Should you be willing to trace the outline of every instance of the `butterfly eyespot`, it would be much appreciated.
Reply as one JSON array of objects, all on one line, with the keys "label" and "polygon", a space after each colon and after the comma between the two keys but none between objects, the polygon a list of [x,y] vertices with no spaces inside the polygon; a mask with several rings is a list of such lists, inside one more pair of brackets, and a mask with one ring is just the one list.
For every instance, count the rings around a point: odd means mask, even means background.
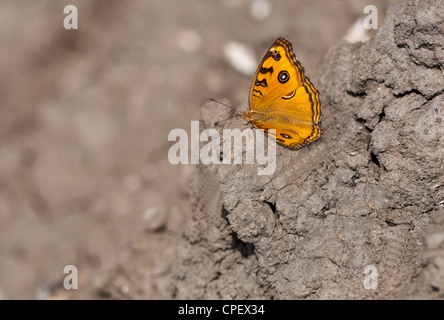
[{"label": "butterfly eyespot", "polygon": [[284,70],[280,72],[278,76],[278,81],[281,83],[286,83],[290,78],[290,77],[287,71]]},{"label": "butterfly eyespot", "polygon": [[281,136],[287,139],[292,139],[292,137],[286,134],[282,133],[280,133]]}]

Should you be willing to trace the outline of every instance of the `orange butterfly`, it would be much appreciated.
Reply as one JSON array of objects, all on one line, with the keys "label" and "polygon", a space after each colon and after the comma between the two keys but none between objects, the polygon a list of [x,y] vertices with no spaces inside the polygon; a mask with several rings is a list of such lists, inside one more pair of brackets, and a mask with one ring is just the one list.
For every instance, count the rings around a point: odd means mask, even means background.
[{"label": "orange butterfly", "polygon": [[[265,54],[254,75],[249,89],[249,101],[250,111],[242,112],[240,116],[250,122],[253,126],[274,138],[277,143],[294,150],[307,145],[313,142],[321,137],[320,119],[321,115],[321,106],[319,93],[309,79],[305,76],[303,68],[296,58],[290,42],[281,37],[273,42]],[[275,128],[277,134],[268,131]]]}]

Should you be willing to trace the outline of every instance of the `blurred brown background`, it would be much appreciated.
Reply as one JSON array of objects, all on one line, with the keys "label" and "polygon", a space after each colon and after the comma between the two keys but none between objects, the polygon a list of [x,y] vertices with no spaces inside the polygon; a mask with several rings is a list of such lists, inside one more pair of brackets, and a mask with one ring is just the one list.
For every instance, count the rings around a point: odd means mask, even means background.
[{"label": "blurred brown background", "polygon": [[[278,1],[230,0],[213,1],[107,0],[1,0],[0,5],[0,241],[0,299],[93,298],[128,298],[171,299],[169,273],[176,241],[180,241],[181,222],[189,212],[187,187],[194,170],[192,166],[171,166],[166,155],[171,144],[166,138],[173,127],[189,130],[191,120],[198,120],[200,107],[210,98],[229,98],[235,106],[246,101],[250,77],[234,70],[223,57],[227,42],[236,41],[253,50],[258,61],[271,42],[280,35],[292,41],[296,54],[314,83],[319,79],[323,57],[330,46],[337,42],[363,13],[367,1],[355,0]],[[63,290],[63,267],[69,264],[77,266],[79,273],[79,290]],[[63,28],[64,7],[69,4],[76,5],[79,13],[79,30],[67,30]],[[389,1],[371,2],[378,7],[380,26]]]}]

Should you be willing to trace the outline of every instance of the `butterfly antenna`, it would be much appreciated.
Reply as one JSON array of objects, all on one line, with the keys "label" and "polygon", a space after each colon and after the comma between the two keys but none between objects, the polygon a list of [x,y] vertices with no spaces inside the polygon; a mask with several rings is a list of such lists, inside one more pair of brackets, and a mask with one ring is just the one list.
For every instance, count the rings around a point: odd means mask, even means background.
[{"label": "butterfly antenna", "polygon": [[228,118],[218,121],[214,123],[216,125],[220,123],[236,117],[241,115],[237,112],[237,109],[222,102],[211,98],[209,98],[210,100],[218,103],[224,106],[236,111],[236,114]]},{"label": "butterfly antenna", "polygon": [[213,98],[209,98],[209,100],[216,102],[220,104],[233,110],[237,111],[237,109],[222,102],[214,99]]},{"label": "butterfly antenna", "polygon": [[236,114],[228,118],[218,121],[214,123],[216,125],[220,123],[236,117],[240,115],[238,114]]}]

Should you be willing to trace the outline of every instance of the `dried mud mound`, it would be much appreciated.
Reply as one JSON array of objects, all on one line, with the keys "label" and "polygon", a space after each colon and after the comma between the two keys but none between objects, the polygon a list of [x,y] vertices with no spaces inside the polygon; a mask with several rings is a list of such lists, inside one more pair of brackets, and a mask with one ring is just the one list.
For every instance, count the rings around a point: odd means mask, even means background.
[{"label": "dried mud mound", "polygon": [[[183,238],[179,243],[173,275],[174,295],[178,298],[273,298],[277,299],[322,298],[406,298],[413,297],[444,298],[444,231],[441,207],[444,203],[444,124],[444,6],[442,1],[410,1],[390,7],[387,17],[376,37],[365,43],[353,44],[342,42],[331,48],[325,58],[322,79],[313,79],[321,93],[323,105],[323,137],[320,142],[294,152],[277,146],[277,168],[272,176],[258,176],[256,165],[201,165],[192,187],[193,212],[184,227]],[[208,103],[203,107],[201,127],[212,127],[214,122],[228,116],[218,104]],[[373,276],[377,276],[377,289],[366,289],[364,269],[373,266]],[[246,128],[239,118],[223,123],[226,128]]]}]

